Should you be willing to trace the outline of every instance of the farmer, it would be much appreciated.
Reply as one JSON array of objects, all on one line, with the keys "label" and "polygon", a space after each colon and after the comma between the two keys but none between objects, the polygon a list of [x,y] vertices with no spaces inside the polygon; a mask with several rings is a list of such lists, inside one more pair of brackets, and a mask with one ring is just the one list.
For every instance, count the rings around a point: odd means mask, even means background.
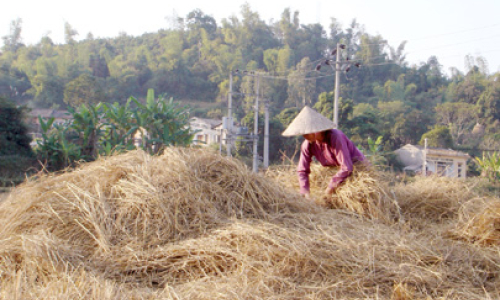
[{"label": "farmer", "polygon": [[340,166],[339,170],[331,179],[325,192],[326,195],[331,195],[343,181],[353,173],[353,163],[367,160],[364,156],[346,136],[341,130],[335,129],[336,125],[328,119],[309,107],[305,106],[284,132],[282,136],[291,136],[302,135],[305,139],[301,146],[300,158],[297,169],[301,194],[308,199],[310,199],[310,186],[309,182],[310,166],[313,156],[323,167],[332,166]]}]

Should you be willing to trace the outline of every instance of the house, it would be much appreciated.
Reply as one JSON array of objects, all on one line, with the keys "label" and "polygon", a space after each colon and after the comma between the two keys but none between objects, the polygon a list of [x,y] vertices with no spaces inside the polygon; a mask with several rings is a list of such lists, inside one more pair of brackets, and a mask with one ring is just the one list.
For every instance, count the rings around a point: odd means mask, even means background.
[{"label": "house", "polygon": [[239,126],[236,124],[229,125],[229,123],[225,117],[224,120],[207,119],[203,118],[194,117],[190,119],[190,124],[191,130],[196,131],[194,138],[193,144],[206,145],[215,144],[213,143],[225,145],[229,142],[228,141],[227,134],[229,129],[232,137],[231,142],[233,146],[238,136],[242,137],[247,135],[248,131],[247,127]]},{"label": "house", "polygon": [[432,174],[454,178],[465,178],[467,170],[467,160],[471,157],[466,153],[450,149],[434,148],[423,149],[425,147],[408,144],[395,151],[398,158],[405,166],[404,170],[413,171],[417,173],[422,173],[423,166],[425,157],[427,174]]},{"label": "house", "polygon": [[32,109],[28,114],[28,123],[40,125],[38,117],[40,116],[43,119],[48,119],[52,117],[54,117],[54,123],[57,124],[61,124],[70,119],[71,119],[71,115],[66,110],[44,109]]},{"label": "house", "polygon": [[26,115],[26,123],[29,129],[29,133],[33,139],[32,145],[36,145],[36,139],[41,137],[42,132],[41,125],[39,121],[39,116],[45,121],[52,117],[54,118],[54,124],[62,124],[68,120],[71,119],[71,115],[66,110],[44,109],[33,109]]},{"label": "house", "polygon": [[196,131],[193,143],[196,144],[209,145],[215,143],[221,143],[222,127],[222,120],[209,119],[194,117],[190,119],[190,124],[191,130]]}]

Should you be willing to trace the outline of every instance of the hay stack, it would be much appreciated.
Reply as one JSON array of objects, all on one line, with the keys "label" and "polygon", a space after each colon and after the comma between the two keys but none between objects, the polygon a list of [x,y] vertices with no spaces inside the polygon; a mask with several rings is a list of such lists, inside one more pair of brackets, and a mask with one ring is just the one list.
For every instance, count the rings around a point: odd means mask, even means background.
[{"label": "hay stack", "polygon": [[[331,179],[338,171],[338,167],[324,167],[317,163],[311,164],[311,172],[309,176],[311,197],[319,204],[331,208],[346,209],[369,218],[374,218],[387,223],[393,223],[398,217],[398,209],[397,204],[388,193],[387,183],[383,181],[375,169],[362,163],[355,164],[353,174],[347,178],[345,182],[338,188],[332,196],[325,196],[324,193]],[[296,171],[296,166],[286,166],[277,168],[269,172],[268,175],[285,184],[292,190],[298,191],[300,189]]]},{"label": "hay stack", "polygon": [[280,185],[270,178],[253,173],[240,163],[203,150],[169,148],[162,156],[152,157],[140,151],[97,161],[74,171],[38,179],[14,190],[10,198],[0,205],[0,299],[283,299],[480,299],[500,297],[497,287],[500,283],[500,257],[496,248],[483,248],[431,232],[417,232],[363,217],[355,211],[325,209],[308,203],[295,192]]},{"label": "hay stack", "polygon": [[115,247],[133,246],[133,248],[152,247],[189,238],[196,238],[210,230],[226,223],[233,218],[253,218],[266,219],[276,214],[307,209],[306,204],[295,195],[273,183],[248,171],[244,165],[233,160],[203,151],[168,148],[162,156],[154,157],[139,151],[94,162],[79,169],[56,176],[48,176],[27,184],[13,192],[12,197],[3,203],[0,212],[0,221],[7,226],[3,228],[2,236],[7,235],[48,233],[62,240],[71,240],[73,245],[87,253],[99,252],[104,253]]},{"label": "hay stack", "polygon": [[500,199],[496,198],[476,198],[467,202],[460,208],[459,217],[456,228],[452,233],[459,237],[476,244],[500,246]]},{"label": "hay stack", "polygon": [[445,177],[431,176],[427,177],[421,177],[417,180],[408,184],[402,183],[398,184],[392,188],[396,199],[406,220],[413,220],[414,223],[419,222],[440,224],[446,221],[456,219],[458,215],[460,208],[463,204],[477,196],[473,191],[472,187],[464,183],[463,181]]},{"label": "hay stack", "polygon": [[[235,219],[254,218],[265,220],[275,218],[281,214],[302,211],[315,211],[314,207],[270,180],[261,177],[251,172],[241,163],[206,151],[168,148],[162,156],[151,156],[141,151],[136,151],[87,164],[76,170],[57,175],[46,176],[27,183],[13,191],[10,197],[0,204],[0,245],[0,265],[11,272],[3,272],[4,277],[15,278],[19,265],[30,266],[31,278],[39,278],[39,274],[51,274],[68,268],[73,271],[82,268],[99,270],[106,277],[129,277],[129,264],[131,257],[141,257],[140,253],[145,253],[147,270],[140,274],[148,282],[154,282],[150,273],[158,272],[150,260],[171,263],[157,258],[155,252],[159,249],[173,250],[166,256],[179,255],[172,245],[181,241],[199,238],[213,230],[231,224]],[[180,251],[190,257],[194,254],[189,251]],[[194,268],[206,275],[206,269]],[[187,264],[181,263],[183,269]]]}]

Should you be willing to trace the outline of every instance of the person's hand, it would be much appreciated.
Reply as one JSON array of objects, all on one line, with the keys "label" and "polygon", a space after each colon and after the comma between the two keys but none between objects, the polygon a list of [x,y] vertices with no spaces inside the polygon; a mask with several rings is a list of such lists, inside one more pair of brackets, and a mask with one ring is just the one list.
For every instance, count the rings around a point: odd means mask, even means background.
[{"label": "person's hand", "polygon": [[314,198],[309,194],[311,193],[304,193],[303,196],[307,201],[308,202],[313,204],[317,204],[317,203]]},{"label": "person's hand", "polygon": [[329,196],[333,194],[335,192],[335,188],[327,187],[327,189],[325,191],[325,196]]}]

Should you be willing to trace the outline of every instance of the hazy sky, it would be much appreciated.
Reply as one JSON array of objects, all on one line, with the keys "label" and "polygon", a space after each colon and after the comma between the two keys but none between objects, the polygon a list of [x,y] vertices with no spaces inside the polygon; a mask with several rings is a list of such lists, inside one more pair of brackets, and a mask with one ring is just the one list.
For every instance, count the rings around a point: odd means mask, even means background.
[{"label": "hazy sky", "polygon": [[272,19],[278,21],[285,7],[298,12],[301,24],[321,23],[327,31],[331,18],[336,18],[346,29],[354,18],[372,35],[379,34],[388,41],[390,46],[395,48],[403,41],[407,40],[406,51],[407,61],[411,64],[419,64],[426,61],[432,55],[436,55],[445,72],[452,66],[465,71],[465,55],[482,56],[487,60],[490,73],[500,71],[500,0],[411,0],[300,0],[279,1],[273,0],[211,0],[158,1],[154,0],[131,1],[101,0],[72,1],[54,0],[15,0],[2,3],[0,13],[0,37],[9,35],[11,21],[22,18],[22,37],[25,44],[37,44],[43,36],[48,35],[55,43],[62,43],[64,39],[64,25],[67,21],[79,34],[76,39],[84,39],[90,31],[95,37],[115,37],[121,32],[136,36],[148,32],[155,32],[170,25],[169,18],[175,15],[183,18],[191,11],[197,8],[216,19],[219,25],[221,19],[235,15],[241,19],[240,10],[245,2],[267,22]]}]

